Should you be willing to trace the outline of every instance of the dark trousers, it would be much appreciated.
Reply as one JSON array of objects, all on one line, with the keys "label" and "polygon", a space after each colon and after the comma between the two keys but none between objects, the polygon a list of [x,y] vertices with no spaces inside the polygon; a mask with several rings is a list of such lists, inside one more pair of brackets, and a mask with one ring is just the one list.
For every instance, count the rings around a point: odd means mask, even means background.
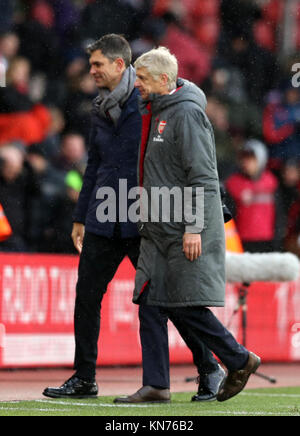
[{"label": "dark trousers", "polygon": [[[140,238],[128,239],[123,239],[116,237],[109,239],[86,232],[79,268],[79,274],[76,292],[75,315],[74,319],[75,325],[75,338],[76,346],[74,366],[78,377],[88,380],[94,379],[96,372],[96,364],[98,353],[98,342],[101,320],[101,304],[108,285],[112,280],[120,264],[125,256],[129,257],[134,267],[136,268],[139,255]],[[169,366],[169,357],[167,317],[161,313],[159,309],[145,305],[141,305],[139,313],[140,319],[140,328],[143,358],[144,385],[150,385],[168,389],[170,385]]]},{"label": "dark trousers", "polygon": [[194,355],[194,361],[196,356],[203,354],[203,345],[213,351],[225,365],[229,371],[236,371],[245,367],[249,358],[249,352],[243,346],[238,343],[232,335],[222,324],[208,308],[202,307],[189,307],[185,308],[169,308],[161,310],[173,323],[183,338]]},{"label": "dark trousers", "polygon": [[[166,361],[158,361],[159,356],[165,355],[165,351],[158,348],[161,346],[166,346],[166,339],[162,336],[164,331],[161,330],[161,319],[166,325],[168,321],[168,312],[158,307],[147,305],[147,300],[149,288],[146,288],[140,299],[140,310],[139,314],[140,318],[141,341],[144,361],[151,362],[151,371],[144,371],[144,386],[153,385],[152,380],[161,378],[160,372],[163,374],[167,372]],[[197,333],[190,330],[183,321],[180,325],[180,329],[179,333],[192,352],[194,363],[198,370],[199,375],[214,372],[218,367],[218,363],[211,352],[206,346]]]}]

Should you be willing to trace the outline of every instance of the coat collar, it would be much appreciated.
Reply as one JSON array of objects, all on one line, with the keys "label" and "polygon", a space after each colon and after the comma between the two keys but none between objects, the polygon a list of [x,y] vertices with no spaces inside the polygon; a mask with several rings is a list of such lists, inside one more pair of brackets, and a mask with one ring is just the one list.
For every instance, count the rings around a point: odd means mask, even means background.
[{"label": "coat collar", "polygon": [[205,110],[207,102],[206,97],[202,90],[193,83],[183,79],[179,78],[177,82],[177,92],[169,95],[165,95],[151,94],[148,102],[142,101],[140,103],[140,109],[143,114],[147,113],[147,105],[150,101],[151,105],[152,111],[155,116],[164,110],[181,102],[188,101],[194,102],[197,105],[203,110]]},{"label": "coat collar", "polygon": [[114,128],[117,130],[121,127],[128,118],[131,115],[136,112],[138,112],[138,97],[139,93],[137,89],[134,89],[131,95],[127,101],[122,108],[122,112],[117,124],[116,128],[112,121],[99,115],[99,112],[94,109],[93,111],[93,115],[98,121],[101,125],[105,125],[111,127],[109,128]]}]

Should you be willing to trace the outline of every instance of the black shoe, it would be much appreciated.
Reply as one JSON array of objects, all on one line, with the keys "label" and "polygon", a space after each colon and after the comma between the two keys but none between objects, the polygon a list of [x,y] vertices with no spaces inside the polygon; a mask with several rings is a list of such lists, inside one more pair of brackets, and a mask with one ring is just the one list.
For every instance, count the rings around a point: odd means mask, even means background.
[{"label": "black shoe", "polygon": [[48,387],[43,393],[44,396],[52,398],[69,398],[78,399],[93,398],[97,398],[98,394],[98,387],[96,382],[87,382],[74,376],[67,381],[59,388],[54,388]]},{"label": "black shoe", "polygon": [[199,387],[198,394],[193,397],[192,400],[194,402],[207,402],[216,401],[217,397],[220,387],[226,378],[226,374],[222,367],[219,365],[218,369],[215,372],[201,375],[199,378]]}]

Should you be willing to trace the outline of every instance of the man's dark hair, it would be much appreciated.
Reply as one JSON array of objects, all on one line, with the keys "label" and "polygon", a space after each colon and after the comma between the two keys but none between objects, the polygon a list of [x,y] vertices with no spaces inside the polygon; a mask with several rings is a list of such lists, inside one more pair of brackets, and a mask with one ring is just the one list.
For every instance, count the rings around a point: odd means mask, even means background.
[{"label": "man's dark hair", "polygon": [[104,56],[108,58],[112,62],[119,58],[123,59],[127,68],[129,67],[132,61],[132,53],[131,48],[128,42],[122,35],[113,34],[109,34],[102,37],[102,38],[88,46],[87,52],[90,56],[94,51],[100,50]]}]

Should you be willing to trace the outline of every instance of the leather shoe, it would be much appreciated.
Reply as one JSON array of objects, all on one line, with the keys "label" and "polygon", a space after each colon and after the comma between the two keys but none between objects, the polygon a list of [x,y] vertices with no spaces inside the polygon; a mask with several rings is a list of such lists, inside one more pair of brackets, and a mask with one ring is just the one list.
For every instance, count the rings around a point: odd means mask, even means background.
[{"label": "leather shoe", "polygon": [[248,362],[244,369],[236,371],[229,372],[227,377],[225,381],[221,387],[219,392],[216,399],[220,402],[226,401],[239,394],[246,386],[251,375],[255,373],[261,364],[261,359],[257,356],[254,353],[250,352]]},{"label": "leather shoe", "polygon": [[61,387],[57,388],[53,388],[49,387],[43,393],[44,396],[52,398],[72,398],[76,399],[93,398],[97,398],[98,394],[98,387],[96,382],[87,382],[75,376],[66,381]]},{"label": "leather shoe", "polygon": [[130,396],[120,397],[115,399],[114,402],[116,404],[127,404],[148,403],[170,403],[171,397],[169,389],[157,389],[153,387],[149,386],[145,386],[138,391],[134,394]]},{"label": "leather shoe", "polygon": [[218,365],[218,369],[212,373],[202,374],[199,378],[199,386],[198,393],[192,398],[192,402],[208,402],[215,401],[221,385],[226,377],[226,373],[220,365]]}]

